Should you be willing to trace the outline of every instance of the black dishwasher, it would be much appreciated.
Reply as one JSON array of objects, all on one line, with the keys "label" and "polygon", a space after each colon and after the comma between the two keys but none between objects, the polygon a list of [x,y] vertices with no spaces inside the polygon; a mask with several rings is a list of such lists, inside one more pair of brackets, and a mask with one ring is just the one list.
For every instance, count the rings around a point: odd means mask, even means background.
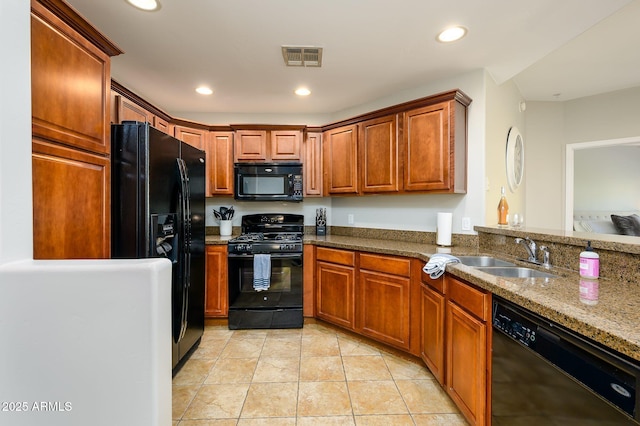
[{"label": "black dishwasher", "polygon": [[493,308],[492,385],[492,425],[640,425],[639,401],[640,367],[637,361],[602,346],[563,327],[498,297],[494,297]]}]

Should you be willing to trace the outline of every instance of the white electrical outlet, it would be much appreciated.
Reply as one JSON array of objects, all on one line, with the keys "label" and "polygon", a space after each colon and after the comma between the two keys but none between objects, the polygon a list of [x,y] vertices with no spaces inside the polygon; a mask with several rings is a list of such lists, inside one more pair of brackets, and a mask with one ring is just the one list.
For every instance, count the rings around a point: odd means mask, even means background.
[{"label": "white electrical outlet", "polygon": [[462,220],[461,229],[464,231],[470,231],[471,229],[471,221],[470,217],[463,217]]},{"label": "white electrical outlet", "polygon": [[354,225],[354,214],[348,214],[348,224],[352,225],[353,223]]}]

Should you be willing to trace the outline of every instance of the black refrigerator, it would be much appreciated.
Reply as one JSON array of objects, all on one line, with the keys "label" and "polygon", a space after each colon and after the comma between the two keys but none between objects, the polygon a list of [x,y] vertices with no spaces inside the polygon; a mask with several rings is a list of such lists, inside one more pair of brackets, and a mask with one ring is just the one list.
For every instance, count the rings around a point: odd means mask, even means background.
[{"label": "black refrigerator", "polygon": [[111,218],[111,248],[112,258],[136,258],[165,257],[172,261],[172,320],[173,366],[174,372],[187,353],[199,343],[204,330],[205,262],[205,152],[191,146],[144,123],[126,121],[122,124],[113,124],[111,128],[111,175],[112,179]]}]

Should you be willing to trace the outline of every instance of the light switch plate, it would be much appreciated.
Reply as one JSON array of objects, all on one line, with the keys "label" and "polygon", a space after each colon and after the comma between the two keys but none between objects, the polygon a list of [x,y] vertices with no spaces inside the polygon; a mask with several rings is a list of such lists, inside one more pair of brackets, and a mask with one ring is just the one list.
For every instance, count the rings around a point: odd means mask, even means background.
[{"label": "light switch plate", "polygon": [[464,231],[470,231],[471,229],[471,219],[468,217],[463,217],[462,220],[461,229]]}]

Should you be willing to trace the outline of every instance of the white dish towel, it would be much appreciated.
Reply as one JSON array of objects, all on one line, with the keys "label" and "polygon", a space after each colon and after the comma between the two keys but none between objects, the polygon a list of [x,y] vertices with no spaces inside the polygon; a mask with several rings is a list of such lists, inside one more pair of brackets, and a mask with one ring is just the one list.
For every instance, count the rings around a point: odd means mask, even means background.
[{"label": "white dish towel", "polygon": [[271,266],[271,254],[254,254],[253,285],[254,290],[261,291],[268,290],[270,286]]},{"label": "white dish towel", "polygon": [[455,263],[459,263],[460,261],[457,257],[447,254],[433,254],[430,258],[427,264],[423,267],[423,271],[428,274],[432,279],[436,279],[443,275],[445,271],[446,264]]}]

